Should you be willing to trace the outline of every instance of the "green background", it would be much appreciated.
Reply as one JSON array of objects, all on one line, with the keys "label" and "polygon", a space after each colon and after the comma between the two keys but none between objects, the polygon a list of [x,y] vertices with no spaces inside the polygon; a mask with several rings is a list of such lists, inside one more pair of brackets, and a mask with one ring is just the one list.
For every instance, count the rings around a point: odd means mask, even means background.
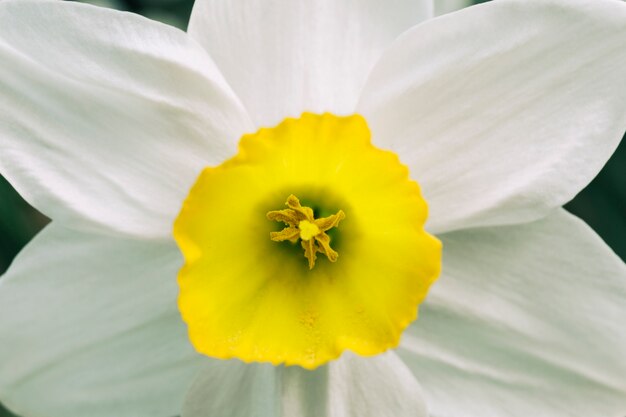
[{"label": "green background", "polygon": [[[613,249],[622,259],[626,260],[626,140],[623,140],[620,146],[606,166],[590,185],[581,192],[573,201],[565,206],[568,210],[585,220]],[[0,274],[4,272],[14,257],[20,250],[48,221],[44,216],[31,207],[20,197],[6,180],[0,176]],[[93,0],[92,3],[134,12],[177,26],[184,29],[193,5],[193,0],[131,0],[103,1]],[[13,416],[0,405],[0,417],[8,417]],[[476,4],[484,1],[475,1]]]}]

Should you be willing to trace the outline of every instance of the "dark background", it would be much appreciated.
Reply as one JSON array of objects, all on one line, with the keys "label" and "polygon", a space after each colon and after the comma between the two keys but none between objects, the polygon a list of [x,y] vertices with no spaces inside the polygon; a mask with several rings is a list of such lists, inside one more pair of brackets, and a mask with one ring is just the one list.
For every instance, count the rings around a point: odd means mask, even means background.
[{"label": "dark background", "polygon": [[[566,205],[566,209],[585,220],[613,249],[622,259],[626,260],[626,140],[623,140],[620,146],[606,166],[590,185],[579,194],[573,201]],[[16,254],[48,221],[45,217],[31,207],[15,192],[7,181],[0,176],[0,275],[5,271]],[[138,13],[184,29],[192,8],[193,0],[94,0],[90,2],[100,5]],[[12,415],[0,406],[0,417],[11,417]],[[473,3],[483,3],[479,0]]]}]

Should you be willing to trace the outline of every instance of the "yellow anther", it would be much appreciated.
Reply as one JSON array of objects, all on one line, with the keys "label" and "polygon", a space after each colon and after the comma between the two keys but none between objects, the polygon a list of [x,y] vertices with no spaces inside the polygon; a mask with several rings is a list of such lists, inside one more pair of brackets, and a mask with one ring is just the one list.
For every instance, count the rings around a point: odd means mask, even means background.
[{"label": "yellow anther", "polygon": [[270,235],[271,240],[279,242],[288,240],[294,243],[301,239],[301,244],[304,250],[304,255],[308,260],[310,270],[315,266],[316,254],[318,252],[324,253],[331,262],[336,262],[339,254],[330,247],[330,238],[325,232],[330,229],[338,226],[339,222],[345,218],[344,212],[340,210],[335,214],[324,218],[314,219],[313,209],[301,205],[299,200],[295,195],[290,195],[287,199],[286,205],[290,208],[282,210],[272,211],[267,213],[268,220],[279,221],[284,223],[288,226],[280,232],[271,232]]}]

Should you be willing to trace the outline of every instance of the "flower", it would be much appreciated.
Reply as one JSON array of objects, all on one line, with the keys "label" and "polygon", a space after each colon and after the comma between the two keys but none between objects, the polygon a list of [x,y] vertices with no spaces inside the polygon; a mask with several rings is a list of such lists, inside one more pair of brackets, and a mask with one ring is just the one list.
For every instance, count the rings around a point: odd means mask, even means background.
[{"label": "flower", "polygon": [[[119,416],[168,415],[198,416],[422,416],[428,406],[431,416],[620,416],[626,408],[625,362],[626,267],[588,227],[559,208],[596,175],[617,145],[626,125],[626,87],[622,80],[626,54],[626,4],[611,0],[501,0],[416,24],[430,15],[432,3],[413,0],[228,1],[198,0],[187,33],[136,16],[69,2],[2,0],[0,8],[0,172],[31,202],[54,221],[26,247],[0,282],[0,400],[24,416]],[[293,121],[319,117],[364,120],[376,147],[394,152],[419,184],[430,211],[426,228],[443,242],[443,272],[420,310],[420,318],[406,329],[397,350],[367,358],[348,353],[314,370],[212,359],[194,352],[178,310],[176,277],[183,261],[172,235],[173,222],[189,267],[199,240],[184,241],[194,229],[184,227],[196,201],[203,201],[204,167],[216,175],[237,164],[236,145],[242,136]],[[263,208],[258,224],[270,225],[282,208],[287,230],[295,228],[301,243],[312,240],[332,259],[318,220],[344,212],[345,220],[330,220],[340,233],[353,217],[345,206],[319,217],[296,191],[286,191],[277,206]],[[297,248],[297,260],[308,270],[313,255]],[[340,264],[349,254],[330,241]],[[237,196],[237,187],[223,187],[224,195]],[[290,245],[272,241],[268,232],[262,245]],[[241,218],[223,218],[241,228]],[[193,335],[193,317],[185,316]]]}]

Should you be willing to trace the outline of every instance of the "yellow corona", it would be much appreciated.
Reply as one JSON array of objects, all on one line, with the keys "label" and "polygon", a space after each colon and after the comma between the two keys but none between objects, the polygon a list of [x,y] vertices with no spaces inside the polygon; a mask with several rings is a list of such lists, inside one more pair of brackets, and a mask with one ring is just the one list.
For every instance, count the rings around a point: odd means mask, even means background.
[{"label": "yellow corona", "polygon": [[396,154],[373,147],[366,120],[358,115],[343,117],[305,113],[299,118],[287,119],[274,128],[265,128],[241,138],[238,155],[218,166],[204,169],[191,190],[174,225],[174,235],[186,261],[178,276],[180,289],[179,308],[189,330],[190,339],[198,351],[211,357],[292,365],[313,369],[339,356],[346,348],[360,355],[374,355],[396,346],[402,332],[416,317],[419,304],[440,272],[441,243],[423,230],[428,209],[417,184],[409,178],[408,169],[400,163]]}]

